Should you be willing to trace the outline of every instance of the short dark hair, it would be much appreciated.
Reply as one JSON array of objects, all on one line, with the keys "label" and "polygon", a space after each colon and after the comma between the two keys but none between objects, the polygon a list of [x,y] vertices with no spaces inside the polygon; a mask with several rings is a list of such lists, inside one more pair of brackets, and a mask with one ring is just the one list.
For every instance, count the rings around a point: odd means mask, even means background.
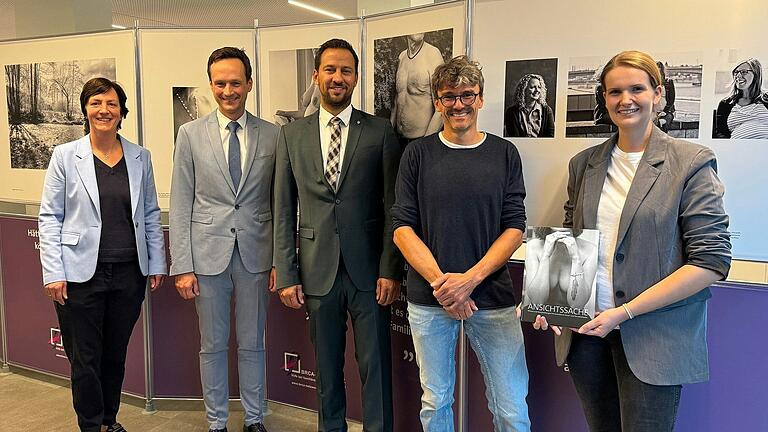
[{"label": "short dark hair", "polygon": [[218,61],[226,59],[239,59],[243,64],[245,68],[245,73],[246,81],[252,81],[252,67],[249,58],[243,49],[232,47],[223,47],[213,51],[209,57],[207,65],[207,72],[210,82],[211,80],[211,75],[210,68],[212,64]]},{"label": "short dark hair", "polygon": [[314,61],[314,67],[316,71],[319,70],[321,62],[321,57],[323,53],[326,49],[345,49],[351,52],[354,59],[355,67],[355,72],[357,75],[359,62],[359,58],[351,44],[345,40],[341,39],[330,39],[322,44],[319,48],[315,56]]},{"label": "short dark hair", "polygon": [[[87,103],[91,97],[108,92],[110,89],[114,89],[118,97],[120,108],[120,114],[122,118],[126,118],[129,111],[126,105],[127,97],[125,92],[119,84],[106,78],[100,77],[89,79],[85,84],[80,95],[80,101],[81,111],[85,119],[84,124],[84,130],[86,135],[90,132],[90,127],[87,115],[86,107]],[[120,130],[122,119],[117,124],[117,129]]]}]

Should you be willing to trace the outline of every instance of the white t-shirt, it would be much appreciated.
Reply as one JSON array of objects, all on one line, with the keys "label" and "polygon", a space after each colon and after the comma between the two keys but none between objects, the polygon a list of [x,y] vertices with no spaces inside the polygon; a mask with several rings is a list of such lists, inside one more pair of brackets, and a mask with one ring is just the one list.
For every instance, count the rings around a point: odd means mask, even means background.
[{"label": "white t-shirt", "polygon": [[596,227],[600,233],[600,241],[598,249],[597,288],[597,311],[603,311],[615,307],[613,284],[613,266],[621,214],[636,171],[644,152],[627,153],[615,146],[612,153],[605,181],[602,189],[598,207]]}]

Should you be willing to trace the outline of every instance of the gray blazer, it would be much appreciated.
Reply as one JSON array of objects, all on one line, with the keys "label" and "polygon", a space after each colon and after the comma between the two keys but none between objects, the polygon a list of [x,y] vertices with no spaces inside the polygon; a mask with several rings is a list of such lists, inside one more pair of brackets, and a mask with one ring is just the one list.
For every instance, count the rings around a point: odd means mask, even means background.
[{"label": "gray blazer", "polygon": [[245,268],[254,273],[269,270],[272,265],[272,229],[271,194],[277,127],[248,113],[246,123],[247,149],[242,179],[238,189],[233,185],[221,140],[216,111],[206,116],[181,126],[178,133],[174,151],[174,162],[170,203],[170,230],[171,276],[191,272],[203,275],[217,275],[224,271],[230,261],[236,240]]},{"label": "gray blazer", "polygon": [[[400,149],[399,143],[389,122],[354,109],[352,113],[341,174],[336,193],[332,190],[324,175],[319,132],[319,113],[315,113],[282,127],[278,141],[275,180],[275,261],[278,289],[302,283],[305,294],[321,296],[329,292],[336,277],[340,255],[355,286],[362,291],[374,291],[378,277],[397,279],[402,277],[403,261],[394,244],[390,211],[394,201],[394,185],[399,163]],[[296,251],[297,206],[300,202],[300,214],[298,222],[299,255]]]},{"label": "gray blazer", "polygon": [[[712,270],[725,279],[730,268],[731,246],[728,228],[729,219],[723,208],[724,187],[717,176],[715,154],[708,148],[670,137],[655,126],[632,183],[620,219],[613,271],[614,300],[617,307],[629,301],[682,266],[688,264]],[[706,338],[706,300],[712,296],[708,288],[680,301],[621,323],[622,342],[630,368],[641,381],[656,385],[673,385],[705,381],[709,378]],[[599,201],[617,134],[604,143],[581,152],[572,158],[569,165],[568,200],[565,205],[565,227],[595,229]],[[556,355],[559,366],[566,361],[572,334],[567,329],[561,337],[556,338]]]}]

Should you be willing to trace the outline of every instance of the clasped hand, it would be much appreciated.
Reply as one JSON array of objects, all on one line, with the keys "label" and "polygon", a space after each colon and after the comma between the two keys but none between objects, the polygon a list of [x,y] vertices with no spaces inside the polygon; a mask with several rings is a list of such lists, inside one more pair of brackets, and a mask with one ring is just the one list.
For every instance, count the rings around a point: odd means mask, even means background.
[{"label": "clasped hand", "polygon": [[433,294],[444,309],[452,318],[459,320],[465,320],[472,316],[474,312],[479,310],[470,296],[479,283],[471,274],[465,273],[444,273],[432,282]]}]

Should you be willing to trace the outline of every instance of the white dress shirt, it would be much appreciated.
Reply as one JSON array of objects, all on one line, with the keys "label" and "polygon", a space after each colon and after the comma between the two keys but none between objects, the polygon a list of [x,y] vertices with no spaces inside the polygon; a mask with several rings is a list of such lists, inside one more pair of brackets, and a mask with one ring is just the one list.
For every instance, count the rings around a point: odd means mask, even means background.
[{"label": "white dress shirt", "polygon": [[330,113],[321,106],[319,110],[319,122],[320,140],[323,168],[323,172],[327,171],[328,155],[333,127],[329,124],[332,118],[337,116],[341,121],[341,142],[339,158],[339,179],[342,171],[349,128],[349,124],[352,112],[352,105],[350,104],[341,112],[336,116]]},{"label": "white dress shirt", "polygon": [[[219,125],[219,130],[221,138],[221,141],[225,156],[224,160],[228,165],[229,157],[229,138],[231,133],[228,127],[229,124],[232,120],[227,117],[217,109],[216,113]],[[241,126],[237,131],[237,135],[240,145],[240,152],[241,172],[245,172],[247,144],[246,129],[246,124],[247,112],[244,112],[242,116],[235,121]]]}]

